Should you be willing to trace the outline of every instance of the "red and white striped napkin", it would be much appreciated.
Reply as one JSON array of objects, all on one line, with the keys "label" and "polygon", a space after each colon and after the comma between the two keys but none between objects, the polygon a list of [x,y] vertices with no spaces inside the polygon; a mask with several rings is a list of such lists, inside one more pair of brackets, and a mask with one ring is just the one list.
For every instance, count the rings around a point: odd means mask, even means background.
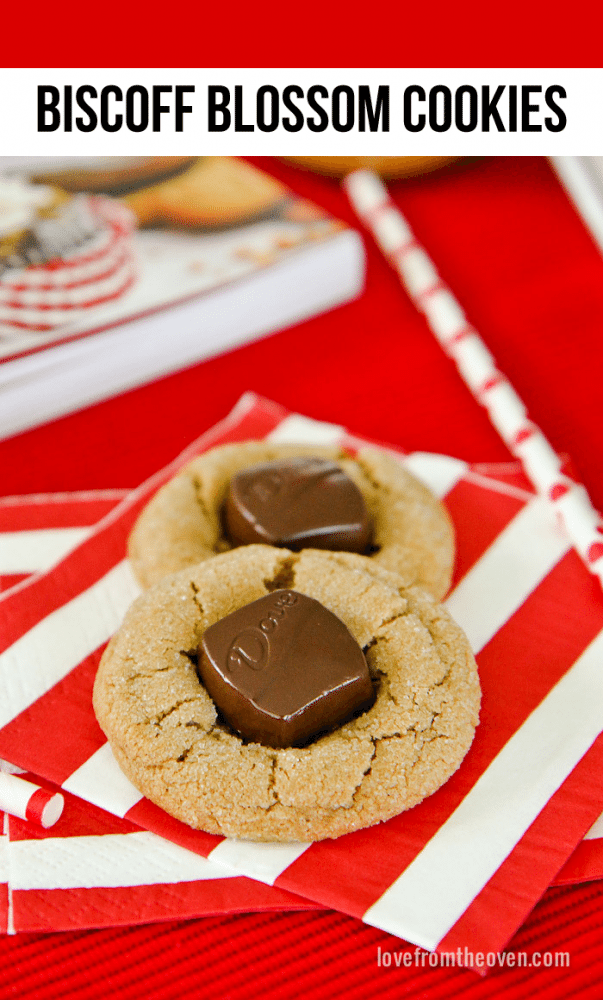
[{"label": "red and white striped napkin", "polygon": [[9,888],[8,884],[9,878],[8,846],[9,842],[8,827],[8,815],[0,811],[0,919],[0,933],[6,933],[8,926],[9,896]]},{"label": "red and white striped napkin", "polygon": [[315,904],[243,876],[117,817],[66,792],[65,810],[56,825],[47,830],[11,816],[8,820],[8,837],[4,837],[4,870],[6,874],[8,903],[4,928],[13,933],[83,929],[185,919],[210,915],[267,910],[296,910],[317,908]]},{"label": "red and white striped napkin", "polygon": [[[7,929],[8,871],[19,869],[11,855],[9,829],[13,839],[30,841],[29,847],[20,849],[21,867],[36,863],[36,889],[21,878],[13,878],[11,885],[11,928],[24,931],[70,929],[128,922],[183,918],[201,913],[209,882],[185,882],[185,892],[176,886],[184,877],[181,870],[171,873],[176,882],[146,884],[136,887],[136,907],[124,904],[124,893],[128,901],[132,898],[123,886],[108,886],[104,883],[115,869],[121,856],[123,827],[130,831],[140,829],[67,793],[68,809],[58,830],[38,830],[12,817],[6,817],[6,833],[0,840],[0,932]],[[0,591],[49,568],[73,549],[88,535],[95,523],[128,495],[125,488],[79,492],[29,495],[0,498]],[[600,817],[554,879],[554,884],[571,884],[603,877],[603,817]],[[88,875],[84,886],[74,886],[71,873],[70,852],[80,858],[91,842],[77,837],[107,836],[103,843],[103,862],[96,869],[92,886]],[[258,898],[249,899],[251,882],[242,878],[244,893],[243,899],[231,877],[224,905],[230,912],[240,909],[246,899],[255,910],[261,904]],[[43,837],[54,842],[42,852],[36,852],[35,845]],[[216,886],[212,884],[208,904],[216,910]],[[53,868],[55,850],[63,861]],[[67,885],[62,880],[62,871],[69,872]],[[294,906],[313,905],[296,899]]]},{"label": "red and white striped napkin", "polygon": [[[66,792],[66,807],[59,821],[49,829],[0,812],[3,825],[0,840],[0,932],[21,932],[71,930],[189,918],[219,913],[315,908],[316,904],[243,876],[196,855]],[[96,523],[126,497],[129,491],[117,489],[0,498],[0,590],[5,590],[49,569],[87,537]],[[31,781],[41,783],[37,776],[26,775]],[[42,780],[42,787],[53,788]]]},{"label": "red and white striped napkin", "polygon": [[377,827],[316,845],[260,845],[233,841],[189,830],[141,797],[119,771],[91,713],[90,699],[94,673],[104,644],[138,591],[124,556],[126,539],[134,519],[153,491],[194,454],[221,442],[268,436],[273,440],[360,443],[341,428],[293,415],[276,405],[247,393],[227,419],[203,436],[173,463],[119,503],[75,550],[52,570],[8,592],[0,602],[0,711],[0,755],[127,820],[244,874],[343,911],[426,948],[447,951],[461,945],[476,951],[500,951],[603,809],[601,715],[603,632],[603,602],[597,586],[559,529],[548,505],[533,495],[517,466],[475,467],[447,457],[414,453],[400,458],[445,499],[457,527],[459,558],[448,607],[466,631],[477,654],[484,696],[481,722],[473,746],[460,769],[440,791],[410,812]]},{"label": "red and white striped napkin", "polygon": [[95,524],[127,496],[129,491],[124,489],[110,489],[67,493],[38,494],[0,498],[0,592],[4,592],[33,575],[41,573],[51,568],[88,536]]},{"label": "red and white striped napkin", "polygon": [[603,813],[597,819],[587,832],[584,838],[560,870],[554,880],[555,885],[571,885],[584,882],[603,879]]}]

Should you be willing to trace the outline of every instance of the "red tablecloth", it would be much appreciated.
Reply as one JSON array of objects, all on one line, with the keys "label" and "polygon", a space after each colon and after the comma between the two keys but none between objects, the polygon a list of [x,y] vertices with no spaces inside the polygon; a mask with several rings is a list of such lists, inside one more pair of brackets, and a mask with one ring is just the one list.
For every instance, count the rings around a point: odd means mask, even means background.
[{"label": "red tablecloth", "polygon": [[[301,412],[410,449],[438,451],[473,461],[505,460],[506,449],[400,289],[395,276],[369,242],[367,292],[355,303],[120,397],[1,443],[2,493],[133,486],[171,459],[184,445],[225,414],[245,389],[252,389]],[[303,997],[397,995],[424,997],[527,997],[537,988],[544,998],[599,997],[603,950],[599,942],[603,885],[550,890],[511,946],[530,954],[569,951],[570,968],[496,968],[485,981],[462,969],[378,965],[378,950],[400,952],[404,944],[349,918],[330,913],[250,915],[117,930],[0,939],[0,995],[48,998],[77,994],[85,998],[116,997]],[[524,158],[466,162],[437,175],[392,185],[393,194],[442,274],[555,448],[570,455],[596,506],[603,509],[603,469],[599,457],[601,379],[603,372],[603,261],[544,160]],[[269,159],[262,165],[339,216],[355,221],[336,182],[303,173]]]}]

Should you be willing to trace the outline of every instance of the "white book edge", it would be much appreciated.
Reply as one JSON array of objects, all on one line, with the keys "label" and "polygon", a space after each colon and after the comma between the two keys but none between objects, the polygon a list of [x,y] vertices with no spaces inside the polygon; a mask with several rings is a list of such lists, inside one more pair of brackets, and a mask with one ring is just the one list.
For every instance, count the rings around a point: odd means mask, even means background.
[{"label": "white book edge", "polygon": [[0,438],[7,437],[92,404],[284,328],[357,297],[364,287],[365,255],[362,239],[356,231],[346,228],[322,243],[314,244],[253,275],[186,302],[171,306],[147,316],[127,321],[109,329],[0,364]]}]

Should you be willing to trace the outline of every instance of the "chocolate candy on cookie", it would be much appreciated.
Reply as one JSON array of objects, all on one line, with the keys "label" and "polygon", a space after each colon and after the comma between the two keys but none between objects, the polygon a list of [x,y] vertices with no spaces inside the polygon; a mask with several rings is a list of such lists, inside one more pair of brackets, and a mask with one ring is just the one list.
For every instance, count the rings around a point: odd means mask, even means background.
[{"label": "chocolate candy on cookie", "polygon": [[297,552],[305,547],[366,553],[371,537],[371,522],[363,496],[354,482],[334,461],[317,457],[298,456],[264,463],[240,471],[231,478],[224,509],[225,522],[230,539],[234,545],[261,543],[286,547]]},{"label": "chocolate candy on cookie", "polygon": [[[440,787],[459,766],[471,743],[478,718],[480,691],[476,665],[467,639],[442,606],[371,559],[358,554],[309,549],[297,553],[271,546],[248,544],[164,578],[137,598],[103,654],[94,686],[94,709],[119,765],[142,794],[182,822],[209,833],[259,841],[310,841],[331,838],[378,823],[414,806]],[[357,644],[355,656],[364,654],[376,696],[366,711],[358,707],[348,720],[319,732],[303,746],[273,746],[243,738],[225,718],[198,668],[197,650],[205,635],[209,653],[222,669],[224,683],[232,676],[247,702],[251,693],[260,709],[271,708],[271,680],[278,694],[280,668],[297,672],[296,657],[304,658],[298,683],[305,687],[301,701],[310,702],[325,652],[316,651],[316,665],[308,642],[320,631],[312,612],[301,626],[295,614],[306,607],[304,597],[336,616]],[[329,654],[342,651],[339,640],[328,640]]]},{"label": "chocolate candy on cookie", "polygon": [[208,628],[199,647],[198,671],[205,688],[230,727],[248,740],[274,747],[303,746],[313,737],[330,730],[370,707],[375,698],[367,663],[362,650],[341,620],[316,600],[293,590],[278,590],[239,609]]},{"label": "chocolate candy on cookie", "polygon": [[449,589],[454,561],[454,532],[450,518],[440,500],[393,456],[377,448],[361,448],[354,456],[338,445],[279,444],[268,441],[245,441],[216,447],[194,459],[156,493],[139,516],[128,541],[128,552],[133,570],[142,587],[149,587],[166,575],[208,560],[229,549],[251,543],[268,543],[294,549],[316,549],[359,552],[381,567],[401,575],[405,584],[422,586],[438,599]]}]

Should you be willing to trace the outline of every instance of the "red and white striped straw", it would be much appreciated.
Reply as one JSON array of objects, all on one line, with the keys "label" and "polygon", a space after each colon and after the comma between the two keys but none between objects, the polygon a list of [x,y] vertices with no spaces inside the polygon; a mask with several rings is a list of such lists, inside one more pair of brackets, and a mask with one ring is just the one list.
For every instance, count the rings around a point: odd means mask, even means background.
[{"label": "red and white striped straw", "polygon": [[0,771],[0,810],[22,819],[36,823],[45,828],[53,826],[61,816],[64,804],[64,798],[62,794],[55,792],[51,792],[15,774]]},{"label": "red and white striped straw", "polygon": [[594,508],[584,487],[562,473],[560,459],[542,432],[529,418],[524,404],[509,381],[498,369],[492,355],[467,318],[460,304],[438,273],[434,264],[417,240],[404,217],[392,200],[380,178],[370,170],[351,172],[344,180],[344,187],[351,204],[397,273],[403,286],[416,306],[425,316],[431,330],[447,354],[452,357],[462,378],[476,399],[487,411],[491,421],[513,455],[521,461],[524,471],[538,493],[553,504],[563,528],[588,569],[603,584],[603,523],[600,515]]}]

